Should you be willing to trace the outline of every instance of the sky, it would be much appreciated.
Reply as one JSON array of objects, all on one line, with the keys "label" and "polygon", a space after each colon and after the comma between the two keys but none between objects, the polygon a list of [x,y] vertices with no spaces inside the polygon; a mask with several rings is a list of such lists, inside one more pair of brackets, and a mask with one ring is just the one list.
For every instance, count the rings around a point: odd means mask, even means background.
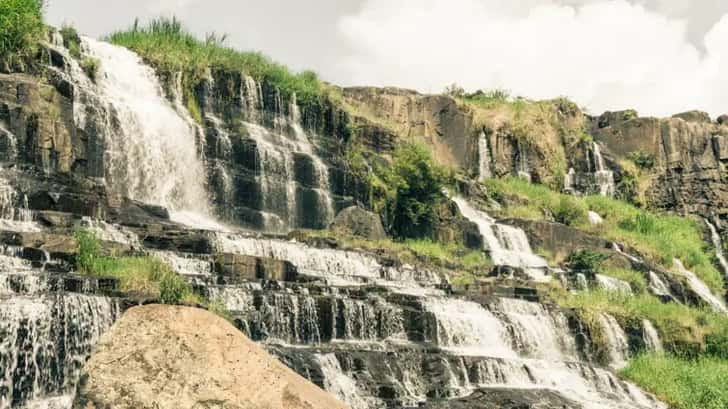
[{"label": "sky", "polygon": [[509,90],[511,94],[536,99],[568,96],[595,115],[606,110],[634,108],[644,115],[665,116],[692,109],[705,110],[715,117],[728,112],[728,0],[298,0],[136,0],[114,1],[84,0],[48,0],[47,18],[52,25],[73,24],[84,34],[97,37],[131,25],[136,17],[144,20],[161,15],[177,15],[194,33],[227,33],[229,45],[244,50],[259,50],[296,70],[313,69],[325,80],[343,86],[363,85],[408,87],[427,93],[437,93],[453,82],[469,91],[498,88]]}]

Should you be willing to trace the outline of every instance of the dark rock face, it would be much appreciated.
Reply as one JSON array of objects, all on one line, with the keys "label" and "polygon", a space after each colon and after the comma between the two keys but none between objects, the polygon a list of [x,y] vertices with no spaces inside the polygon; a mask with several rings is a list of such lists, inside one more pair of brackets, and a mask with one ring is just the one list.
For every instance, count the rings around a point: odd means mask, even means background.
[{"label": "dark rock face", "polygon": [[351,206],[343,210],[338,214],[329,229],[347,234],[346,233],[372,240],[382,240],[387,237],[379,217],[375,214],[367,211],[355,206]]}]

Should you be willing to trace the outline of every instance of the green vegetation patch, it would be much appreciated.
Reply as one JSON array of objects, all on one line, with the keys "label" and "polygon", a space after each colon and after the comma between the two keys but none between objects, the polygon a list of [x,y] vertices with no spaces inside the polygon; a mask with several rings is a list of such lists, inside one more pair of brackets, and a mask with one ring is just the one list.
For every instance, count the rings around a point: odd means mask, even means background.
[{"label": "green vegetation patch", "polygon": [[298,101],[304,105],[318,100],[324,93],[324,86],[313,71],[306,71],[294,74],[285,66],[275,62],[260,52],[242,52],[226,46],[226,35],[208,34],[204,40],[199,39],[188,31],[177,18],[158,18],[143,26],[137,21],[129,29],[116,32],[108,36],[108,41],[128,48],[138,53],[154,66],[168,72],[188,72],[200,78],[208,68],[219,68],[243,72],[259,81],[267,81],[279,89],[285,101],[295,93]]},{"label": "green vegetation patch", "polygon": [[724,409],[728,407],[728,360],[705,358],[694,360],[681,359],[676,357],[654,354],[641,356],[631,361],[629,367],[622,371],[621,375],[651,392],[675,409]]},{"label": "green vegetation patch", "polygon": [[[508,217],[517,217],[538,220],[551,219],[580,229],[612,241],[623,243],[635,249],[648,258],[662,265],[667,269],[673,269],[673,259],[679,259],[717,294],[723,294],[723,277],[713,264],[713,250],[708,247],[703,239],[702,225],[693,219],[683,217],[655,214],[621,201],[602,196],[577,197],[556,192],[545,186],[533,184],[514,178],[488,180],[486,184],[490,196],[496,200],[516,204],[516,212],[512,206],[506,206],[502,215]],[[587,215],[590,210],[599,214],[605,220],[601,226],[591,226],[588,222]]]},{"label": "green vegetation patch", "polygon": [[0,5],[0,60],[12,63],[32,56],[37,52],[40,41],[44,38],[46,31],[43,21],[43,0],[1,0]]}]

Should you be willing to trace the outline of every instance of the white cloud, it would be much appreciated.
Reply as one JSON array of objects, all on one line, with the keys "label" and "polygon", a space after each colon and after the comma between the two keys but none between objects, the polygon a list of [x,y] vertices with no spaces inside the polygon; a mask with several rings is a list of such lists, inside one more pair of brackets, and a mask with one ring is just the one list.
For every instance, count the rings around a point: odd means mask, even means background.
[{"label": "white cloud", "polygon": [[337,27],[351,50],[339,67],[325,71],[335,72],[331,79],[347,84],[368,85],[394,85],[414,88],[427,92],[440,92],[448,83],[457,82],[471,90],[482,88],[508,88],[515,94],[535,98],[546,98],[564,95],[571,97],[594,112],[635,107],[643,114],[663,116],[690,109],[702,109],[716,115],[728,112],[728,14],[705,35],[705,50],[699,50],[686,37],[686,20],[666,16],[623,0],[596,0],[580,6],[569,6],[546,0],[519,1],[503,0],[367,0],[358,12],[341,18]]}]

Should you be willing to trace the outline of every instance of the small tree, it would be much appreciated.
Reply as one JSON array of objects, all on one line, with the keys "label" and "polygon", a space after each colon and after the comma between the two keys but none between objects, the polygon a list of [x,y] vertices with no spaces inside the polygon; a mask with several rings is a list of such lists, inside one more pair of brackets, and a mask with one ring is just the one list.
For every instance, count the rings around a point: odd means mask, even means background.
[{"label": "small tree", "polygon": [[444,93],[446,95],[450,96],[454,98],[460,98],[464,96],[465,94],[465,89],[456,83],[453,83],[445,88]]},{"label": "small tree", "polygon": [[445,183],[445,171],[435,163],[427,147],[420,145],[407,145],[396,149],[394,156],[394,162],[384,178],[388,188],[386,202],[386,208],[390,229],[394,236],[401,238],[413,238],[426,236],[431,230],[437,206],[444,197],[443,190]]}]

